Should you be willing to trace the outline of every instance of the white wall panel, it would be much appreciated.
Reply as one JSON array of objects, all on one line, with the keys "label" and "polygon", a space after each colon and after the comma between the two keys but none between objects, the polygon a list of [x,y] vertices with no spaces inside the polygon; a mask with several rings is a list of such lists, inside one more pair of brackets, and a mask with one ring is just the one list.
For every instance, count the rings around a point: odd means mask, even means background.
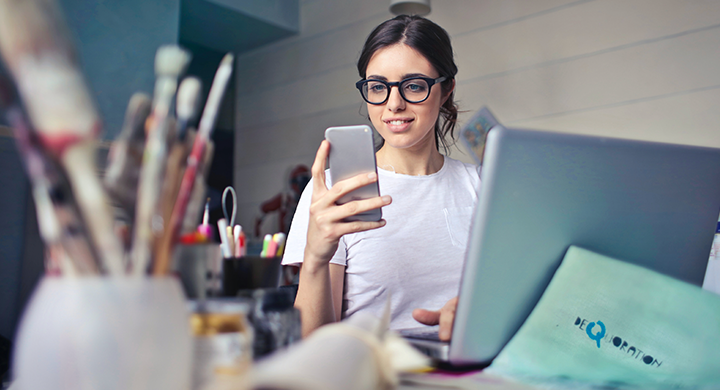
[{"label": "white wall panel", "polygon": [[238,125],[240,131],[247,127],[256,127],[261,124],[269,124],[286,119],[325,111],[358,103],[361,99],[354,85],[358,78],[355,67],[347,66],[324,74],[299,80],[258,92],[254,94],[238,96],[237,102],[240,119]]},{"label": "white wall panel", "polygon": [[[384,20],[382,16],[352,24],[331,34],[321,34],[299,41],[295,44],[279,50],[270,51],[261,55],[254,53],[240,57],[238,72],[244,76],[239,82],[239,95],[250,95],[255,93],[259,90],[281,88],[287,83],[306,78],[320,78],[325,74],[340,67],[354,67],[365,39],[369,32],[378,24]],[[352,81],[360,78],[356,76]]]},{"label": "white wall panel", "polygon": [[720,27],[643,45],[535,68],[469,83],[458,82],[458,96],[470,107],[488,103],[502,121],[510,122],[550,114],[554,114],[592,107],[686,91],[713,85],[720,85],[720,37]]},{"label": "white wall panel", "polygon": [[690,93],[682,93],[660,98],[626,103],[600,108],[513,122],[508,125],[516,127],[606,136],[701,146],[720,147],[720,110],[717,105],[720,100],[720,86]]},{"label": "white wall panel", "polygon": [[368,120],[359,113],[365,110],[362,103],[357,102],[344,109],[333,109],[321,114],[292,118],[274,123],[253,128],[243,128],[238,135],[243,137],[236,151],[238,155],[236,160],[240,166],[250,168],[270,162],[288,158],[296,158],[313,154],[324,138],[324,131],[327,127],[344,125],[369,124]]},{"label": "white wall panel", "polygon": [[457,54],[457,61],[460,69],[459,80],[468,80],[480,77],[491,77],[495,74],[558,61],[569,61],[574,57],[596,53],[602,51],[622,48],[627,45],[638,46],[679,33],[720,25],[720,1],[634,0],[605,0],[589,2],[572,7],[564,7],[556,11],[488,30],[483,29],[455,37],[453,41]]},{"label": "white wall panel", "polygon": [[[301,6],[301,30],[303,35],[310,36],[331,31],[337,31],[346,28],[356,22],[370,18],[382,20],[389,15],[388,9],[389,5],[389,0],[334,0],[332,1],[316,1],[305,4]],[[371,31],[367,31],[364,35],[366,35]]]},{"label": "white wall panel", "polygon": [[[720,112],[717,108],[720,97],[720,0],[433,0],[431,18],[451,33],[459,69],[456,97],[461,105],[460,125],[482,106],[487,104],[501,122],[511,126],[720,147]],[[353,84],[358,79],[355,63],[365,37],[380,22],[390,17],[387,0],[301,0],[301,34],[239,56],[237,65],[236,182],[241,203],[239,220],[251,221],[257,214],[260,203],[282,190],[289,169],[300,162],[310,166],[326,126],[367,122],[358,112],[362,104]],[[470,163],[471,159],[461,145],[451,150],[451,156]]]}]

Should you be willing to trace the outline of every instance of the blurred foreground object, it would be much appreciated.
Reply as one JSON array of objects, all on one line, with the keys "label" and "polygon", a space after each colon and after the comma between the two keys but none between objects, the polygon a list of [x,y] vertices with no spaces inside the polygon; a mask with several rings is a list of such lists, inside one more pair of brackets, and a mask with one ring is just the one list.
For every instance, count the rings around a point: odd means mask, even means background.
[{"label": "blurred foreground object", "polygon": [[190,321],[193,338],[193,390],[205,389],[213,385],[217,377],[243,375],[251,366],[253,355],[253,328],[248,322],[247,317],[252,305],[251,301],[228,300],[219,300],[201,300],[189,302],[188,306],[191,313]]},{"label": "blurred foreground object", "polygon": [[66,173],[96,251],[104,271],[116,275],[124,272],[123,249],[113,230],[113,220],[107,199],[96,173],[95,157],[96,139],[101,129],[100,119],[78,64],[76,55],[59,8],[52,0],[0,0],[0,51],[16,83],[29,117],[44,149],[58,161]]},{"label": "blurred foreground object", "polygon": [[321,327],[304,340],[284,351],[280,351],[264,360],[260,361],[250,375],[251,389],[303,390],[332,389],[362,390],[391,389],[397,386],[400,373],[428,367],[429,360],[396,334],[387,331],[387,323],[367,313],[358,313],[345,321]]},{"label": "blurred foreground object", "polygon": [[14,390],[56,389],[60,390],[95,389],[171,390],[188,389],[190,385],[191,361],[192,349],[186,304],[179,284],[175,278],[104,278],[99,277],[69,278],[46,277],[42,280],[34,294],[20,324],[13,358]]}]

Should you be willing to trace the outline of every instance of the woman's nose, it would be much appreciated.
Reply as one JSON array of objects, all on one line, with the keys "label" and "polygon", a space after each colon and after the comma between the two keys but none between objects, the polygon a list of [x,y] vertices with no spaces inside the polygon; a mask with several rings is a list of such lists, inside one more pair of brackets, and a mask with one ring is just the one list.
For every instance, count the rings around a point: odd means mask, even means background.
[{"label": "woman's nose", "polygon": [[398,86],[394,88],[390,87],[389,95],[387,103],[387,107],[390,111],[395,112],[404,110],[406,102],[405,101],[400,94]]}]

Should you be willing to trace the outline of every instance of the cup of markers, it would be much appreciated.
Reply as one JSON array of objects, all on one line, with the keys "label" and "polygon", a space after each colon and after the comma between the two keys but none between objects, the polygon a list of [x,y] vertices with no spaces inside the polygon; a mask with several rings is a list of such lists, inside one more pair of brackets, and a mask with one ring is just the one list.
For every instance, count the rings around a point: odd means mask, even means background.
[{"label": "cup of markers", "polygon": [[239,258],[247,255],[247,239],[241,225],[229,226],[227,220],[222,218],[217,221],[218,233],[221,243],[220,245],[223,258]]},{"label": "cup of markers", "polygon": [[259,256],[265,258],[274,257],[281,257],[283,253],[286,239],[286,234],[281,232],[272,235],[267,233],[264,237],[262,250]]}]

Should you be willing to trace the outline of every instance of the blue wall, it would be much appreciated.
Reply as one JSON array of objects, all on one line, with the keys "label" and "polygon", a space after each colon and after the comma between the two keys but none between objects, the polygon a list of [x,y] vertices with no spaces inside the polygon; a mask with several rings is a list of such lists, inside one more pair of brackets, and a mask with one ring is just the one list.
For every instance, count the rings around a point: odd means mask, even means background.
[{"label": "blue wall", "polygon": [[126,106],[132,94],[138,91],[152,93],[154,81],[154,64],[155,52],[160,45],[177,43],[179,35],[179,22],[180,0],[59,0],[69,25],[75,36],[85,73],[97,100],[98,107],[104,119],[105,127],[103,134],[103,139],[114,139],[119,132],[122,124]]}]

